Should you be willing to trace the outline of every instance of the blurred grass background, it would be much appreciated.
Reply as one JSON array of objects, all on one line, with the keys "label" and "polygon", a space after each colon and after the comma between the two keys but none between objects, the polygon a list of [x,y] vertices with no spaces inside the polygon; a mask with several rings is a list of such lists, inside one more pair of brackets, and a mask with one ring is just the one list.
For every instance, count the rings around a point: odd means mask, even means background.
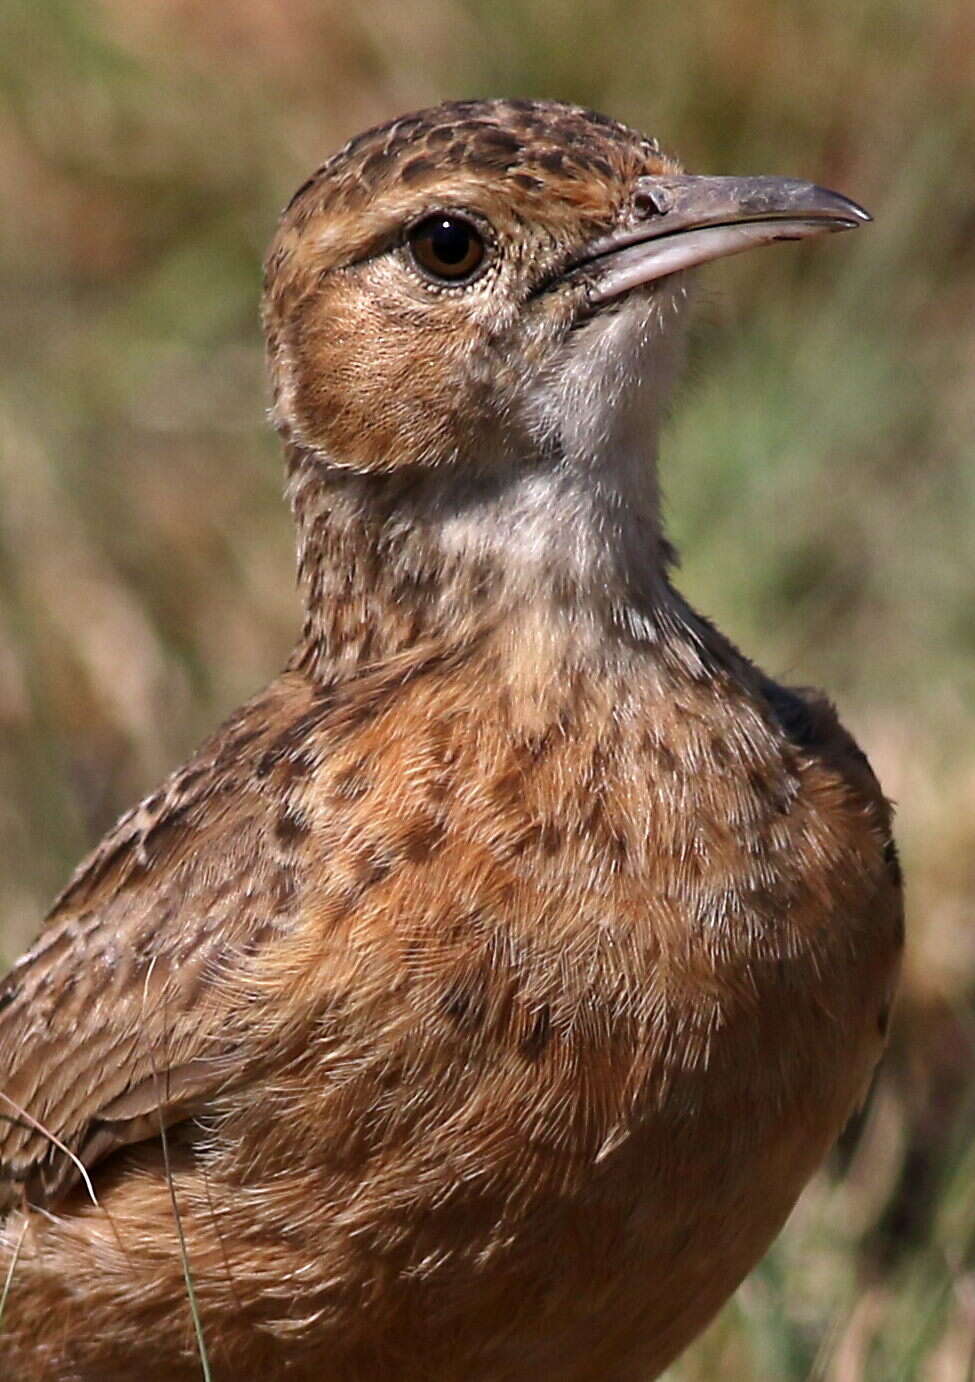
[{"label": "blurred grass background", "polygon": [[909,894],[910,952],[892,1047],[866,1114],[803,1200],[781,1240],[711,1330],[672,1371],[675,1382],[722,1378],[962,1382],[975,1376],[975,338],[975,9],[969,0],[686,0],[682,5],[621,0],[375,0],[367,7],[322,0],[2,0],[0,29],[0,952],[8,960],[27,942],[65,874],[111,820],[282,663],[297,627],[290,521],[281,500],[278,449],[266,425],[257,309],[261,256],[279,208],[310,169],[356,130],[410,108],[458,95],[543,95],[588,103],[658,134],[694,171],[792,173],[844,189],[876,213],[876,226],[838,242],[764,251],[705,271],[689,373],[665,443],[664,481],[688,594],[776,676],[828,685],[896,801]]}]

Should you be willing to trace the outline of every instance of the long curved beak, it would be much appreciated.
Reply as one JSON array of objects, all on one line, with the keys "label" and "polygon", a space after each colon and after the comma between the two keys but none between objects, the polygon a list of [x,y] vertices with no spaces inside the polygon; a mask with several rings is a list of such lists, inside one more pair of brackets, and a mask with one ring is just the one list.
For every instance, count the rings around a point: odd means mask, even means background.
[{"label": "long curved beak", "polygon": [[873,219],[863,208],[835,191],[794,179],[774,177],[718,177],[674,175],[641,177],[635,184],[630,220],[614,232],[590,243],[572,268],[585,270],[591,304],[598,305],[634,288],[707,261],[780,240],[801,239],[833,231],[852,229]]}]

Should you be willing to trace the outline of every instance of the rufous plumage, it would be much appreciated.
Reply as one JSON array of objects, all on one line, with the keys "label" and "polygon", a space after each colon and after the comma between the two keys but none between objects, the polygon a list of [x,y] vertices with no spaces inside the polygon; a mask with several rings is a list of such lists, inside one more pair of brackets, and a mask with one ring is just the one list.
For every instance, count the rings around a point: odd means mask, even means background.
[{"label": "rufous plumage", "polygon": [[690,268],[741,248],[858,225],[867,216],[839,194],[780,178],[691,178],[651,140],[594,113],[553,103],[502,101],[447,104],[360,135],[313,175],[287,207],[268,255],[264,306],[275,423],[285,444],[306,620],[289,666],[108,835],[68,883],[36,943],[0,988],[0,1160],[9,1209],[0,1244],[0,1278],[10,1277],[0,1331],[0,1375],[23,1382],[177,1382],[202,1375],[188,1277],[213,1378],[343,1382],[647,1382],[693,1338],[762,1255],[863,1093],[882,1049],[902,938],[901,896],[888,807],[866,760],[821,695],[777,686],[685,602],[671,582],[672,552],[662,533],[656,473],[657,430],[680,365]]}]

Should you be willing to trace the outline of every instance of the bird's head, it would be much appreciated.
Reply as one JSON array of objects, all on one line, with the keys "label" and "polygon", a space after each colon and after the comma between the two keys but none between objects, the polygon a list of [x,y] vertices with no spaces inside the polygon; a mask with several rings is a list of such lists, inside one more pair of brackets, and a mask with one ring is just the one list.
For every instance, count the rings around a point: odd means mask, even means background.
[{"label": "bird's head", "polygon": [[494,101],[449,104],[400,119],[356,138],[309,179],[287,207],[267,258],[264,309],[276,423],[286,441],[307,611],[306,642],[353,660],[376,654],[378,630],[404,641],[432,625],[455,632],[466,608],[485,620],[485,590],[496,622],[517,608],[568,612],[570,624],[642,626],[667,593],[667,545],[660,534],[655,463],[657,426],[681,357],[685,269],[750,246],[847,228],[868,217],[845,198],[807,183],[777,178],[687,177],[655,142],[605,117],[558,103]]},{"label": "bird's head", "polygon": [[277,423],[288,438],[338,466],[364,471],[455,466],[496,468],[573,444],[602,448],[613,440],[614,413],[655,406],[672,382],[687,267],[755,245],[853,226],[866,215],[846,199],[806,183],[777,178],[689,178],[653,141],[603,116],[557,103],[491,101],[454,103],[406,117],[358,137],[320,169],[292,198],[268,256],[265,312]]}]

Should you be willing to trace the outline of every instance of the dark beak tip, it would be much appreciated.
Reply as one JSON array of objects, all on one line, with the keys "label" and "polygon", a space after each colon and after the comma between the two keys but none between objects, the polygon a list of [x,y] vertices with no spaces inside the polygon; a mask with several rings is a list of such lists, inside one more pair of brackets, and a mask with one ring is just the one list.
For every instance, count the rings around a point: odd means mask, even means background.
[{"label": "dark beak tip", "polygon": [[856,225],[871,223],[874,219],[871,213],[862,206],[846,196],[831,189],[816,185],[811,189],[816,195],[835,204],[837,208],[851,224],[851,228]]}]

